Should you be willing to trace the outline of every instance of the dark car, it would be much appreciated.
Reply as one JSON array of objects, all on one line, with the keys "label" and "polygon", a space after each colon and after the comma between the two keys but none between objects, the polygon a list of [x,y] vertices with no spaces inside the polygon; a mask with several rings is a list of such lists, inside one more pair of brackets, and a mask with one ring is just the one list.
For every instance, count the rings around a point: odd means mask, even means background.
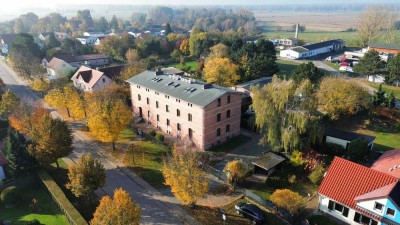
[{"label": "dark car", "polygon": [[265,217],[263,211],[255,205],[254,204],[246,203],[241,203],[237,205],[235,205],[236,212],[239,214],[243,215],[244,217],[249,219],[253,221],[253,224],[260,224],[264,223],[265,219]]}]

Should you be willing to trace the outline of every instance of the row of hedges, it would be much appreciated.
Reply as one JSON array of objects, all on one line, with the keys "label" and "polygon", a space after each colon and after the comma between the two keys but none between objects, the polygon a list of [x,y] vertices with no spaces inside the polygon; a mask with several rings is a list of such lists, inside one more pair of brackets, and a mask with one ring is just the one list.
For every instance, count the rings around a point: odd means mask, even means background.
[{"label": "row of hedges", "polygon": [[69,221],[72,225],[85,225],[89,224],[86,221],[67,198],[63,192],[53,179],[52,179],[48,173],[43,170],[41,170],[37,172],[37,173],[39,177],[46,187],[52,196],[52,197],[59,206],[61,210],[65,215]]}]

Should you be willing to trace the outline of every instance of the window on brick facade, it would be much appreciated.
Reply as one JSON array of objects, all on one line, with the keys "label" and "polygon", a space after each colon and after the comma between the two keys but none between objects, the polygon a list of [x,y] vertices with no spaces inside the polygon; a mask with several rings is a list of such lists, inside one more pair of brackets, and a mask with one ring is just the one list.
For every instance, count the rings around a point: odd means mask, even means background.
[{"label": "window on brick facade", "polygon": [[167,126],[170,126],[170,121],[171,120],[167,119]]},{"label": "window on brick facade", "polygon": [[226,118],[230,118],[230,110],[227,110],[226,114]]},{"label": "window on brick facade", "polygon": [[180,111],[181,110],[177,109],[177,117],[180,117]]},{"label": "window on brick facade", "polygon": [[228,125],[230,124],[226,125],[226,132],[229,132],[230,130],[230,125]]},{"label": "window on brick facade", "polygon": [[218,137],[221,135],[221,129],[219,127],[216,131],[217,138]]},{"label": "window on brick facade", "polygon": [[159,108],[159,104],[157,100],[156,103],[156,108]]},{"label": "window on brick facade", "polygon": [[146,100],[146,101],[149,106],[150,102],[149,98],[146,99]]},{"label": "window on brick facade", "polygon": [[149,109],[147,115],[148,113],[148,117],[150,117],[150,114],[151,116]]},{"label": "window on brick facade", "polygon": [[193,132],[191,128],[189,128],[188,130],[188,134],[190,141],[193,137]]},{"label": "window on brick facade", "polygon": [[229,94],[227,97],[227,103],[230,103],[231,101],[231,96]]},{"label": "window on brick facade", "polygon": [[166,105],[166,112],[169,112],[169,107],[170,106]]},{"label": "window on brick facade", "polygon": [[220,122],[221,120],[221,113],[218,113],[217,116],[217,122]]},{"label": "window on brick facade", "polygon": [[219,97],[217,101],[218,101],[218,106],[221,106],[221,99]]},{"label": "window on brick facade", "polygon": [[157,114],[157,121],[160,121],[160,116],[161,115]]},{"label": "window on brick facade", "polygon": [[141,101],[141,96],[142,95],[138,94],[138,101]]},{"label": "window on brick facade", "polygon": [[180,123],[177,123],[177,130],[180,131],[181,131],[181,127]]},{"label": "window on brick facade", "polygon": [[192,114],[189,113],[188,116],[188,121],[192,121]]}]

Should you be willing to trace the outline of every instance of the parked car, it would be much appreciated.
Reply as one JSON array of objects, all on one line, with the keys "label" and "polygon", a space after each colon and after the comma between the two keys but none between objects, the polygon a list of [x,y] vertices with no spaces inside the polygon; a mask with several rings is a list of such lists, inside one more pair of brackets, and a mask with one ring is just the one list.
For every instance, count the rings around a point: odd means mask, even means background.
[{"label": "parked car", "polygon": [[254,204],[246,203],[241,203],[237,205],[235,205],[236,212],[241,215],[248,219],[252,220],[253,224],[263,224],[265,220],[265,216],[262,210],[255,205]]}]

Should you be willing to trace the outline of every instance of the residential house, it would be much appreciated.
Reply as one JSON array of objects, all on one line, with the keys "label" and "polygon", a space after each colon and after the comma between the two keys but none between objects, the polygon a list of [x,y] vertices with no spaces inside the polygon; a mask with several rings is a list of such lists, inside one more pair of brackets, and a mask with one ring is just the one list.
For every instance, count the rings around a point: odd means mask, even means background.
[{"label": "residential house", "polygon": [[348,224],[353,225],[365,224],[368,225],[400,225],[400,188],[399,179],[386,173],[369,168],[338,157],[335,157],[332,163],[324,176],[323,180],[318,190],[319,201],[318,210],[330,215]]},{"label": "residential house", "polygon": [[82,43],[80,44],[87,45],[91,45],[95,44],[95,43],[97,39],[97,37],[91,36],[85,36],[79,35],[81,36],[77,36],[76,39],[77,40],[80,42]]},{"label": "residential house", "polygon": [[47,71],[47,77],[51,82],[51,80],[55,80],[61,78],[67,77],[76,70],[76,67],[72,66],[67,62],[59,58],[55,57],[53,57],[50,61],[45,67]]},{"label": "residential house", "polygon": [[0,34],[0,44],[1,52],[5,54],[8,54],[9,50],[10,47],[13,42],[15,42],[16,38],[16,34]]},{"label": "residential house", "polygon": [[380,53],[390,54],[390,55],[394,56],[400,53],[400,44],[395,44],[377,43],[370,43],[368,46],[368,50],[370,50],[372,49]]},{"label": "residential house", "polygon": [[123,70],[127,65],[114,65],[116,66],[100,67],[102,68],[98,67],[95,69],[97,70],[104,73],[106,76],[113,80],[118,76],[120,75]]},{"label": "residential house", "polygon": [[43,41],[47,40],[45,39],[47,38],[53,33],[51,32],[43,32],[38,35],[39,40],[43,42]]},{"label": "residential house", "polygon": [[84,32],[83,36],[93,37],[97,37],[96,38],[105,36],[107,35],[103,32]]},{"label": "residential house", "polygon": [[375,138],[376,137],[372,136],[350,132],[333,128],[327,127],[324,132],[324,139],[327,144],[331,143],[332,144],[336,144],[342,146],[346,150],[351,142],[361,138],[366,140],[368,144],[368,148],[371,150],[373,147],[374,142]]},{"label": "residential house", "polygon": [[57,40],[59,40],[61,42],[68,38],[70,38],[70,35],[64,32],[54,32],[54,34]]},{"label": "residential house", "polygon": [[374,163],[371,167],[374,170],[382,172],[400,179],[400,149],[394,149],[396,150],[387,151],[380,156]]},{"label": "residential house", "polygon": [[286,50],[282,50],[280,53],[280,57],[292,59],[297,59],[313,57],[314,56],[325,53],[339,51],[343,49],[345,43],[343,40],[339,39],[335,39],[335,40],[324,41],[322,42],[300,46],[294,47],[291,48]]},{"label": "residential house", "polygon": [[7,163],[7,161],[5,157],[1,151],[0,152],[0,181],[5,179],[5,167]]},{"label": "residential house", "polygon": [[[346,58],[351,59],[357,59],[362,58],[365,54],[365,53],[369,51],[369,49],[367,48],[362,48],[361,50],[353,51],[345,51],[344,55],[345,55]],[[380,55],[381,60],[387,62],[391,57],[392,59],[392,55],[384,52],[379,52],[379,57]]]},{"label": "residential house", "polygon": [[165,73],[161,70],[155,71],[145,71],[127,80],[130,84],[133,109],[135,115],[142,118],[148,123],[168,134],[170,134],[178,138],[189,138],[199,148],[203,150],[209,149],[226,141],[240,133],[241,106],[242,93],[226,88],[189,78],[186,78],[179,75]]},{"label": "residential house", "polygon": [[108,77],[102,72],[85,66],[81,66],[75,73],[72,77],[71,80],[73,81],[74,87],[81,91],[86,92],[91,92],[99,89],[108,85],[112,83],[112,80]]},{"label": "residential house", "polygon": [[271,39],[270,41],[276,46],[281,46],[288,47],[297,46],[299,41],[297,38],[281,38],[279,39]]},{"label": "residential house", "polygon": [[102,40],[104,40],[104,38],[108,37],[106,36],[100,36],[102,37],[97,37],[95,43],[93,44],[97,46],[101,44]]},{"label": "residential house", "polygon": [[[110,64],[111,62],[109,57],[103,54],[90,54],[86,55],[80,55],[76,56],[70,55],[55,55],[54,57],[62,60],[68,63],[77,68],[81,65],[85,65],[91,67],[100,67],[105,66]],[[48,60],[46,58],[42,60],[42,63],[44,63]]]}]

